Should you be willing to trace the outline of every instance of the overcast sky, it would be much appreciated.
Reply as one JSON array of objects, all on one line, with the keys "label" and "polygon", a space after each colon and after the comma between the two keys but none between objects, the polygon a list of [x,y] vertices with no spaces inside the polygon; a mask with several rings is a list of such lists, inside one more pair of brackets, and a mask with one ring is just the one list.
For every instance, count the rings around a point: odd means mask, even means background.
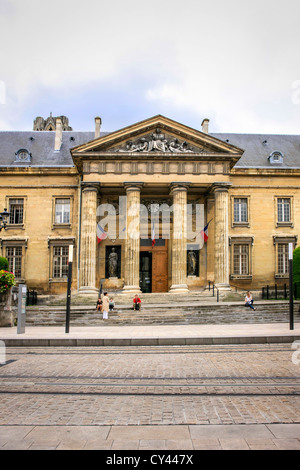
[{"label": "overcast sky", "polygon": [[299,69],[300,35],[300,2],[295,0],[280,2],[268,0],[150,0],[48,0],[0,0],[0,29],[1,51],[0,86],[0,130],[31,130],[35,116],[48,117],[50,113],[68,116],[73,130],[94,130],[94,116],[102,117],[102,130],[112,131],[156,115],[161,114],[194,128],[201,129],[202,118],[209,118],[211,132],[270,133],[300,134],[300,73]]}]

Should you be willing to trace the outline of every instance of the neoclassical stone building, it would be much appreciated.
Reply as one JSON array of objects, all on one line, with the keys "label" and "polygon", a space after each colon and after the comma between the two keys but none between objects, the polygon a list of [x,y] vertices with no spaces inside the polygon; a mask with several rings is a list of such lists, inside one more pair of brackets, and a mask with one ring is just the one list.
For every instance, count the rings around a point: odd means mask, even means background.
[{"label": "neoclassical stone building", "polygon": [[[201,130],[194,129],[159,115],[113,132],[101,132],[101,118],[96,118],[93,132],[77,132],[72,130],[66,116],[54,117],[35,118],[33,132],[0,132],[0,210],[7,208],[10,214],[7,229],[0,232],[0,254],[8,258],[10,267],[19,280],[42,293],[65,292],[69,245],[74,245],[73,287],[83,293],[98,292],[101,280],[105,288],[132,292],[169,292],[180,293],[205,288],[210,281],[223,290],[233,286],[253,290],[267,284],[284,283],[288,277],[288,243],[297,244],[300,222],[300,135],[219,134],[210,132],[208,119],[203,120]],[[208,223],[208,240],[202,233]],[[163,207],[167,210],[168,219],[164,219]]]}]

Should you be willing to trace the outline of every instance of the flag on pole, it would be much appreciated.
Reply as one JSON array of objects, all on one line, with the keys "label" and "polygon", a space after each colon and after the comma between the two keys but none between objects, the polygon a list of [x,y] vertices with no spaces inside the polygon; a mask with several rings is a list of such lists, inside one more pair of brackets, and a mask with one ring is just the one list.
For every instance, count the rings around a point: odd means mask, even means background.
[{"label": "flag on pole", "polygon": [[155,239],[155,226],[153,221],[152,232],[152,248],[153,248],[156,242]]},{"label": "flag on pole", "polygon": [[108,236],[108,235],[104,230],[98,222],[96,231],[97,233],[97,240],[98,244],[103,240],[107,238]]},{"label": "flag on pole", "polygon": [[210,223],[212,219],[206,224],[206,225],[203,230],[200,231],[202,232],[200,232],[203,238],[204,242],[207,242],[208,238],[208,229],[209,223]]}]

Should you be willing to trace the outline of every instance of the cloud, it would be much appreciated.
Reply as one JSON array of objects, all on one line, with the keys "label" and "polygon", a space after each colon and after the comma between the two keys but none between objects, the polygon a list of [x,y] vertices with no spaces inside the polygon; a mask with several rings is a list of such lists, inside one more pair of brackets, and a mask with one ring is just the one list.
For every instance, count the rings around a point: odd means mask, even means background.
[{"label": "cloud", "polygon": [[102,0],[86,0],[82,2],[52,0],[47,6],[39,0],[1,0],[0,39],[5,46],[2,51],[0,78],[6,85],[7,104],[0,106],[0,119],[5,127],[30,125],[35,116],[28,114],[60,109],[60,114],[67,114],[68,110],[78,114],[69,116],[70,121],[76,121],[80,129],[87,125],[82,120],[100,113],[116,128],[157,113],[165,114],[198,128],[203,117],[209,117],[215,131],[257,132],[260,128],[296,132],[298,126],[300,107],[292,99],[292,83],[299,79],[297,62],[299,38],[298,22],[300,7],[297,1],[287,0],[284,5],[268,0],[247,3],[234,0],[220,1],[187,0],[183,3],[178,0],[154,0],[150,3],[137,0],[106,2]]}]

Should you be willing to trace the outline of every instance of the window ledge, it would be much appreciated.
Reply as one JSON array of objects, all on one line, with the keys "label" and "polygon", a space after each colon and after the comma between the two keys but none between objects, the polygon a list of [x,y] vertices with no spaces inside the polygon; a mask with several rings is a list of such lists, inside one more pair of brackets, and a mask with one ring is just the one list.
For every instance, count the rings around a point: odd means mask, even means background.
[{"label": "window ledge", "polygon": [[54,224],[52,225],[52,229],[61,229],[65,228],[70,229],[72,228],[72,226],[69,222],[69,224]]},{"label": "window ledge", "polygon": [[19,229],[24,230],[25,226],[24,228],[24,223],[22,224],[7,224],[6,227],[7,230],[12,229]]},{"label": "window ledge", "polygon": [[249,222],[233,222],[232,226],[233,228],[236,227],[245,227],[250,228],[250,226]]},{"label": "window ledge", "polygon": [[52,283],[66,283],[68,282],[68,278],[66,277],[64,278],[49,278],[49,282]]},{"label": "window ledge", "polygon": [[276,224],[276,228],[281,227],[287,227],[294,228],[294,224],[291,222],[277,222]]},{"label": "window ledge", "polygon": [[288,273],[284,274],[280,274],[279,273],[275,274],[275,279],[289,279],[289,275]]},{"label": "window ledge", "polygon": [[230,277],[230,279],[239,279],[252,280],[252,276],[251,274],[247,275],[241,275],[231,274]]}]

